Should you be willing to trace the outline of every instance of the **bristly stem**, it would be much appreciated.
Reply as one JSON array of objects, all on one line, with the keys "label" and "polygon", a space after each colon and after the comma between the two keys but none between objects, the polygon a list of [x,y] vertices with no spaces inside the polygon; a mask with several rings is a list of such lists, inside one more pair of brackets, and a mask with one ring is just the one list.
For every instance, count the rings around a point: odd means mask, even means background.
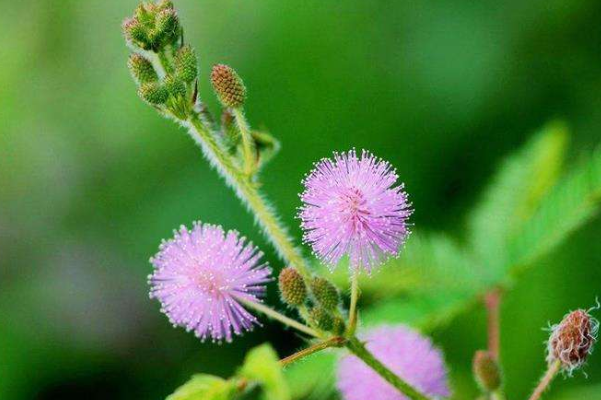
[{"label": "bristly stem", "polygon": [[339,347],[343,345],[346,341],[346,339],[342,337],[336,336],[321,342],[316,343],[289,356],[281,360],[280,361],[281,366],[286,366],[292,363],[310,355],[315,353],[326,349],[332,347]]},{"label": "bristly stem", "polygon": [[363,343],[353,336],[348,339],[346,346],[352,353],[360,359],[400,392],[412,400],[431,400],[430,398],[424,395],[389,369],[377,359],[374,356],[371,352],[369,352]]},{"label": "bristly stem", "polygon": [[316,331],[305,325],[300,323],[297,321],[288,317],[261,303],[254,302],[239,298],[238,298],[246,307],[251,308],[259,312],[284,324],[308,335],[315,337],[319,337],[319,335]]},{"label": "bristly stem", "polygon": [[549,386],[555,377],[559,372],[561,368],[561,360],[556,360],[548,366],[548,368],[545,374],[532,394],[529,398],[529,400],[539,400],[544,392]]},{"label": "bristly stem", "polygon": [[251,176],[256,170],[256,155],[253,141],[251,135],[250,128],[241,108],[234,108],[233,113],[235,121],[241,136],[243,149],[244,165],[244,171],[247,176]]},{"label": "bristly stem", "polygon": [[357,304],[359,296],[359,270],[358,268],[353,271],[351,282],[351,298],[349,312],[349,322],[348,331],[349,335],[354,335],[357,325],[358,317]]},{"label": "bristly stem", "polygon": [[199,145],[210,162],[218,171],[252,213],[267,238],[274,246],[281,257],[292,266],[296,267],[306,280],[309,276],[309,269],[299,249],[293,245],[286,228],[276,216],[274,210],[265,200],[256,187],[245,174],[241,173],[230,157],[225,151],[217,140],[215,134],[208,128],[204,124],[198,115],[194,114],[182,124],[187,127],[191,136]]},{"label": "bristly stem", "polygon": [[502,298],[502,289],[498,288],[493,289],[485,295],[485,303],[487,311],[488,339],[488,349],[493,358],[497,361],[499,361],[500,355],[500,309]]}]

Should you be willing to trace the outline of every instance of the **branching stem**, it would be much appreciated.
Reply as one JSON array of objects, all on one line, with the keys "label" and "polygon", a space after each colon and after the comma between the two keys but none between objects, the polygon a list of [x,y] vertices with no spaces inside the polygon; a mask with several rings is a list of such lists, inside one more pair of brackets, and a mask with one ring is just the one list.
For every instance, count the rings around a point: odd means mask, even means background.
[{"label": "branching stem", "polygon": [[315,337],[319,337],[319,335],[316,331],[305,325],[278,312],[262,303],[253,302],[238,298],[246,307],[251,308],[263,314],[299,331],[311,336]]},{"label": "branching stem", "polygon": [[333,337],[324,341],[316,343],[287,357],[279,361],[282,366],[286,366],[305,357],[315,353],[326,349],[332,347],[340,347],[346,342],[345,338],[337,336],[338,337]]}]

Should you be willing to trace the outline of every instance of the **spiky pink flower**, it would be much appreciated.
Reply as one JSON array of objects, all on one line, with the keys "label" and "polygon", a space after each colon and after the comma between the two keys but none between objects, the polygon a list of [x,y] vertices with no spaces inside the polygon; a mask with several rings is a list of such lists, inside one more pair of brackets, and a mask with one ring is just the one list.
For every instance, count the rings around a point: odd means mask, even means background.
[{"label": "spiky pink flower", "polygon": [[[437,397],[448,397],[450,393],[447,381],[447,372],[441,352],[435,347],[429,339],[402,325],[380,327],[371,331],[365,338],[367,349],[389,369],[422,393],[428,396]],[[402,394],[356,356],[348,355],[339,362],[337,381],[337,386],[343,396],[343,400],[363,400],[367,399],[390,400],[410,400]]]},{"label": "spiky pink flower", "polygon": [[233,333],[240,334],[245,330],[249,330],[258,323],[257,319],[242,306],[242,302],[259,302],[265,291],[265,283],[269,281],[271,271],[266,264],[258,264],[262,254],[235,231],[226,232],[219,226],[196,222],[190,231],[183,225],[179,231],[174,231],[174,238],[167,241],[163,241],[156,256],[150,259],[156,270],[149,277],[150,297],[159,299],[163,311],[174,325],[185,327],[187,331],[193,331],[201,339],[211,338],[215,341],[231,341]]},{"label": "spiky pink flower", "polygon": [[334,268],[343,256],[348,255],[351,268],[363,267],[368,271],[382,263],[389,256],[397,256],[408,234],[407,220],[412,211],[402,184],[395,186],[398,176],[389,163],[378,158],[363,149],[360,159],[354,149],[346,153],[334,153],[334,159],[322,159],[304,181],[305,191],[300,195],[303,202],[299,216],[304,233],[304,241],[311,245],[316,255],[324,262]]}]

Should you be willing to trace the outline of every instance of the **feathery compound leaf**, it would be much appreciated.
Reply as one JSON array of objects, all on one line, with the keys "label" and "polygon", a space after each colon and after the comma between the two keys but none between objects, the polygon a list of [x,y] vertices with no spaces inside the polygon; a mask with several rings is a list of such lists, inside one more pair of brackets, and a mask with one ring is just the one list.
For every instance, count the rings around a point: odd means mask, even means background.
[{"label": "feathery compound leaf", "polygon": [[231,382],[218,377],[206,374],[196,374],[189,381],[180,387],[172,394],[167,397],[166,400],[229,400],[233,398],[235,391],[235,385]]},{"label": "feathery compound leaf", "polygon": [[473,213],[469,221],[470,231],[470,241],[481,264],[479,265],[487,274],[488,280],[493,281],[503,277],[509,266],[508,261],[507,244],[533,214],[548,191],[556,182],[562,167],[568,136],[567,128],[561,122],[554,122],[547,125],[517,153],[504,162],[480,204]]},{"label": "feathery compound leaf", "polygon": [[519,234],[515,237],[510,246],[512,266],[523,267],[532,263],[558,246],[575,230],[580,227],[594,216],[598,212],[601,201],[601,146],[592,155],[564,177],[544,199],[535,214]]},{"label": "feathery compound leaf", "polygon": [[265,344],[251,350],[246,356],[244,364],[237,375],[239,376],[259,383],[263,389],[262,398],[266,400],[286,400],[290,399],[290,393],[280,365],[278,357],[276,353],[270,345]]},{"label": "feathery compound leaf", "polygon": [[[362,296],[374,300],[384,299],[410,292],[422,292],[446,290],[463,290],[469,287],[482,287],[482,280],[472,259],[460,246],[447,236],[442,234],[418,233],[412,233],[399,257],[388,260],[377,272],[371,275],[363,274],[359,277]],[[334,273],[332,278],[341,288],[348,285],[348,273],[342,264]],[[327,274],[325,266],[322,273]]]}]

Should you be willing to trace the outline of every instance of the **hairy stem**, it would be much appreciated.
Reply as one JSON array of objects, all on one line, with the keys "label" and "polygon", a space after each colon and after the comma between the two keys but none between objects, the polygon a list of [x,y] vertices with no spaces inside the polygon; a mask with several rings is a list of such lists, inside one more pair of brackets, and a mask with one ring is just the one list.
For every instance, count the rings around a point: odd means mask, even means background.
[{"label": "hairy stem", "polygon": [[234,108],[233,113],[238,129],[241,135],[243,149],[244,165],[244,171],[247,176],[251,176],[256,170],[256,155],[250,129],[243,112],[241,108]]},{"label": "hairy stem", "polygon": [[286,366],[305,357],[315,353],[326,349],[332,347],[340,347],[346,342],[345,338],[336,336],[321,342],[312,345],[289,356],[281,360],[280,361],[281,366]]},{"label": "hairy stem", "polygon": [[194,114],[182,124],[187,127],[192,138],[199,144],[205,155],[251,212],[267,238],[274,246],[281,257],[292,266],[296,267],[306,280],[309,276],[309,269],[298,248],[293,245],[286,228],[277,217],[273,209],[265,200],[256,187],[245,174],[241,173],[232,160],[222,147],[211,130],[204,125],[198,115]]},{"label": "hairy stem", "polygon": [[369,352],[363,343],[353,336],[348,339],[346,346],[352,353],[360,359],[400,392],[412,400],[430,400],[428,397],[422,394],[408,383],[394,373],[378,360],[374,356],[371,352]]},{"label": "hairy stem", "polygon": [[261,303],[254,302],[238,298],[246,307],[251,308],[259,312],[284,324],[308,335],[315,337],[319,337],[319,335],[316,331],[305,325],[300,323],[299,322],[284,315]]},{"label": "hairy stem", "polygon": [[496,287],[486,294],[485,299],[485,303],[488,315],[487,317],[488,333],[488,349],[493,358],[497,361],[499,361],[500,353],[500,308],[502,297],[502,290]]},{"label": "hairy stem", "polygon": [[349,322],[348,331],[349,335],[354,335],[356,330],[358,317],[357,314],[357,304],[359,296],[359,270],[357,269],[352,273],[351,292],[351,299],[349,311]]},{"label": "hairy stem", "polygon": [[548,366],[548,368],[545,374],[532,394],[528,400],[539,400],[544,392],[549,386],[552,381],[561,369],[561,363],[558,359]]}]

